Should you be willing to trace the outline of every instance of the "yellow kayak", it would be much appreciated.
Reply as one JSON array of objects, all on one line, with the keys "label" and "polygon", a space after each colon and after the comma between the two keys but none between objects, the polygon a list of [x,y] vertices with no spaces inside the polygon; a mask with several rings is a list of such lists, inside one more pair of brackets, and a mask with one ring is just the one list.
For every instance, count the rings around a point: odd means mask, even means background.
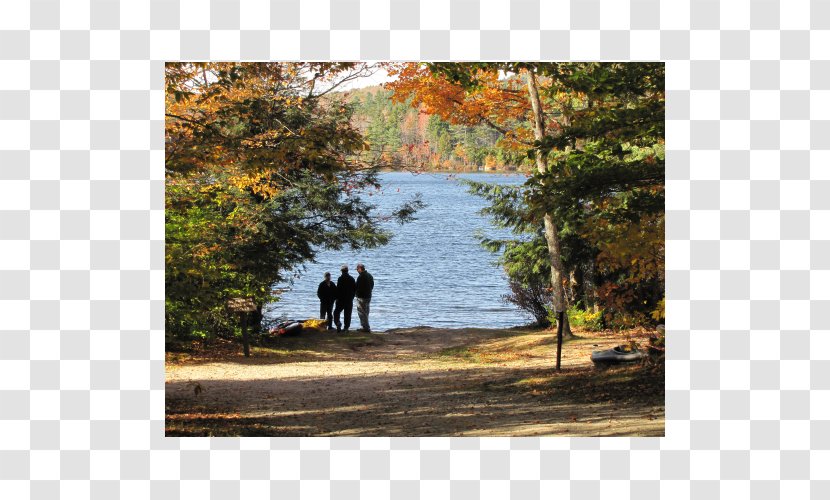
[{"label": "yellow kayak", "polygon": [[303,321],[303,329],[309,329],[326,330],[326,321],[323,319],[310,319]]}]

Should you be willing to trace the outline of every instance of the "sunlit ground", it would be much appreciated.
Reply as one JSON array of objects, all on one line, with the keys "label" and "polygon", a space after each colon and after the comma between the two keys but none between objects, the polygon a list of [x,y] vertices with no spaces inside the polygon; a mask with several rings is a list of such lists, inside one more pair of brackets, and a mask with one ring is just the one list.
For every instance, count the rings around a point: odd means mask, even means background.
[{"label": "sunlit ground", "polygon": [[649,334],[643,330],[621,334],[609,332],[585,333],[563,346],[563,371],[554,371],[555,339],[553,332],[527,329],[495,330],[470,329],[444,330],[423,327],[386,334],[353,334],[309,333],[295,337],[269,339],[253,349],[251,359],[242,357],[236,344],[167,355],[167,435],[249,436],[421,436],[490,435],[513,436],[563,435],[582,436],[661,436],[664,432],[664,371],[661,366],[647,367],[638,365],[604,369],[594,368],[589,357],[592,350],[609,348],[633,337],[642,339]]}]

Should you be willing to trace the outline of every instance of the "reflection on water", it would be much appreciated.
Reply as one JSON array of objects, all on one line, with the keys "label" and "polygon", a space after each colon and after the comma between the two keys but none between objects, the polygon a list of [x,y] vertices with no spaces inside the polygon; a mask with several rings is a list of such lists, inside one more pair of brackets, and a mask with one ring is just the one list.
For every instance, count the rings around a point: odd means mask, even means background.
[{"label": "reflection on water", "polygon": [[[381,174],[383,186],[382,194],[371,196],[370,201],[378,206],[378,212],[386,213],[419,191],[427,207],[417,214],[418,220],[402,226],[392,223],[388,227],[395,233],[390,244],[376,249],[353,251],[321,251],[316,262],[307,264],[305,271],[281,297],[280,301],[267,307],[266,317],[303,318],[316,317],[319,308],[315,289],[328,270],[336,281],[342,263],[348,264],[352,275],[356,277],[355,265],[362,261],[375,280],[370,319],[373,330],[426,325],[445,327],[507,327],[528,323],[528,318],[515,307],[502,303],[501,296],[508,292],[506,279],[501,269],[493,265],[495,255],[483,249],[476,238],[478,231],[492,237],[507,234],[496,230],[477,212],[486,205],[483,200],[468,194],[465,186],[444,174],[414,174],[397,172]],[[522,175],[482,174],[466,174],[459,177],[504,184],[520,184],[526,178]],[[359,328],[355,304],[351,328]]]}]

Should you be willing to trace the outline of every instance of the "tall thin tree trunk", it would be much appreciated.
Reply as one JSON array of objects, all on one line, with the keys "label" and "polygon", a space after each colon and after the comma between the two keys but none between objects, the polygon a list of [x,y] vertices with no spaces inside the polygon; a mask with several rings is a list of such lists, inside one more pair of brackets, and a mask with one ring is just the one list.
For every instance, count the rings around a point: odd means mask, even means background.
[{"label": "tall thin tree trunk", "polygon": [[[551,266],[551,280],[553,307],[555,312],[566,312],[564,290],[562,280],[563,273],[560,255],[560,245],[557,228],[550,214],[546,213],[544,217],[545,234]],[[526,71],[528,89],[534,118],[534,136],[536,140],[542,140],[545,135],[545,124],[536,76],[532,70]],[[542,174],[547,173],[548,169],[547,159],[545,155],[536,153],[536,168]],[[572,336],[568,321],[567,314],[563,314],[564,320],[563,336],[567,338]]]},{"label": "tall thin tree trunk", "polygon": [[584,268],[584,286],[586,302],[592,313],[596,313],[599,310],[598,297],[596,286],[595,265],[593,259],[589,259]]},{"label": "tall thin tree trunk", "polygon": [[572,269],[569,274],[568,283],[566,290],[566,306],[570,307],[576,303],[577,299],[578,283],[575,270]]}]

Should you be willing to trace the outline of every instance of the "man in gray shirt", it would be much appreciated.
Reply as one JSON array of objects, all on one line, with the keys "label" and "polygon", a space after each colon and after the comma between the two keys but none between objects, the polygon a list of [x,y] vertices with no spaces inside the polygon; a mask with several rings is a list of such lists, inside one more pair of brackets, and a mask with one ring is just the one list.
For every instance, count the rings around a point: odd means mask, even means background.
[{"label": "man in gray shirt", "polygon": [[372,275],[367,271],[362,263],[357,263],[357,270],[359,274],[356,281],[355,297],[357,298],[357,310],[362,332],[371,332],[368,319],[370,308],[370,304],[374,282]]}]

